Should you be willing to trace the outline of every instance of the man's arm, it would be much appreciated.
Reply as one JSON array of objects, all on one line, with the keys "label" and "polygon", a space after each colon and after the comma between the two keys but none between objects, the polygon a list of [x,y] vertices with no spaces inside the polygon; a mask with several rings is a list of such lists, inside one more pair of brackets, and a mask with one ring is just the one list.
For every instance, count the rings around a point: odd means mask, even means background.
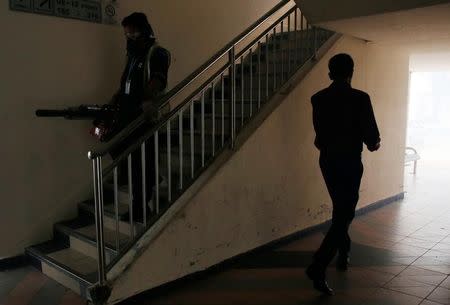
[{"label": "man's arm", "polygon": [[314,144],[316,147],[316,148],[320,150],[320,143],[318,131],[319,131],[319,122],[318,107],[316,103],[316,99],[314,96],[311,98],[311,102],[313,109],[313,123],[314,129],[316,134]]},{"label": "man's arm", "polygon": [[168,51],[162,48],[159,48],[154,51],[149,61],[150,67],[150,73],[147,86],[146,86],[144,94],[144,103],[149,102],[154,102],[154,99],[162,92],[166,89],[168,80],[168,71],[170,63],[170,55]]},{"label": "man's arm", "polygon": [[381,146],[381,142],[380,135],[376,121],[373,109],[369,95],[367,95],[364,99],[362,107],[362,114],[361,118],[363,135],[363,140],[367,147],[371,152],[378,150]]},{"label": "man's arm", "polygon": [[157,48],[154,52],[149,60],[148,64],[149,64],[150,75],[148,75],[148,81],[146,87],[144,88],[143,107],[144,111],[148,116],[150,120],[156,122],[159,118],[159,110],[160,104],[158,100],[162,92],[166,89],[167,85],[167,79],[168,71],[170,64],[170,53],[166,50],[162,48]]}]

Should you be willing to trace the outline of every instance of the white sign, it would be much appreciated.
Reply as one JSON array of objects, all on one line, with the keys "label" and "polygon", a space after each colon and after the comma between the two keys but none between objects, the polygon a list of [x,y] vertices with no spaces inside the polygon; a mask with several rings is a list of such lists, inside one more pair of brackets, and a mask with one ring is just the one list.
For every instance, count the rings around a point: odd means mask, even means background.
[{"label": "white sign", "polygon": [[119,24],[117,18],[118,0],[10,0],[10,8],[11,10],[35,13],[49,15],[66,18],[76,19],[85,21],[115,25]]}]

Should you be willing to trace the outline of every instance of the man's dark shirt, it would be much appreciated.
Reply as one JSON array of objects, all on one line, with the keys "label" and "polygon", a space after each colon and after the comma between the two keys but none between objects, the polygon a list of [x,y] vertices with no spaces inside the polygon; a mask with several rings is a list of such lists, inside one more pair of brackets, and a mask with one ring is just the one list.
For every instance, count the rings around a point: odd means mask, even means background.
[{"label": "man's dark shirt", "polygon": [[[134,54],[128,54],[127,59],[127,63],[121,78],[121,84],[117,101],[116,101],[120,107],[121,117],[124,124],[130,122],[139,116],[142,112],[143,100],[145,99],[146,89],[151,81],[158,79],[163,86],[162,90],[164,90],[167,86],[169,63],[170,65],[170,53],[164,48],[157,46],[149,59],[149,63],[146,62],[151,46],[148,46],[144,51]],[[145,80],[145,75],[148,63],[150,65],[150,73],[147,80]],[[128,80],[130,84],[129,93],[126,95],[126,84]]]},{"label": "man's dark shirt", "polygon": [[[146,50],[143,54],[133,55],[128,55],[126,66],[121,79],[120,94],[125,95],[126,80],[130,77],[130,83],[131,83],[128,103],[137,104],[133,106],[140,108],[144,97],[144,86],[149,85],[144,83],[144,75],[145,63],[149,50]],[[163,48],[158,46],[151,55],[150,62],[150,70],[149,81],[156,79],[160,80],[164,88],[167,87],[167,80],[170,58],[168,51]]]},{"label": "man's dark shirt", "polygon": [[[149,54],[152,44],[149,44],[146,48],[138,52],[128,52],[127,57],[127,63],[121,78],[120,88],[113,102],[120,107],[117,121],[114,126],[114,130],[110,133],[116,134],[143,113],[143,102],[146,97],[146,91],[153,80],[157,80],[163,85],[162,92],[167,87],[168,73],[170,62],[170,53],[165,49],[159,46],[155,47],[151,54]],[[115,154],[118,155],[122,148],[126,148],[130,145],[148,128],[148,124],[144,124],[130,136],[128,138],[128,142],[124,142]],[[148,66],[149,63],[150,68],[149,75],[146,75]],[[129,82],[129,89],[127,94],[127,82]],[[149,59],[147,55],[151,55]]]},{"label": "man's dark shirt", "polygon": [[322,153],[333,155],[361,154],[364,142],[369,147],[375,146],[380,140],[380,135],[374,115],[369,95],[362,91],[354,89],[347,82],[334,82],[331,86],[315,94],[311,100],[313,108],[313,121],[316,134],[316,145]]}]

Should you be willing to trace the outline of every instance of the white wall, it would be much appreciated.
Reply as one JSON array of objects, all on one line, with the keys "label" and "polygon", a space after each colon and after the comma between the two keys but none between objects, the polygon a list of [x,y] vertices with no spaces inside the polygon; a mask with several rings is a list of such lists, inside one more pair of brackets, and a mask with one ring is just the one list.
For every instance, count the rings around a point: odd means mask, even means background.
[{"label": "white wall", "polygon": [[374,154],[364,153],[365,172],[361,189],[360,207],[403,193],[403,169],[406,123],[408,72],[408,57],[406,53],[394,48],[371,45],[352,38],[342,38],[326,55],[232,157],[206,184],[150,245],[146,251],[115,281],[110,303],[117,302],[135,294],[179,278],[191,273],[203,270],[222,261],[298,231],[323,222],[330,218],[331,204],[318,165],[318,151],[313,147],[314,136],[310,98],[315,92],[329,85],[327,62],[332,55],[342,52],[350,53],[354,57],[356,68],[353,86],[366,91],[371,95],[382,138],[382,149]]},{"label": "white wall", "polygon": [[422,53],[412,54],[410,58],[410,72],[429,72],[446,71],[450,71],[450,52],[441,50],[440,52],[432,53]]},{"label": "white wall", "polygon": [[[85,153],[95,144],[88,134],[89,122],[65,122],[61,120],[38,119],[33,116],[35,108],[57,108],[86,103],[105,103],[117,87],[124,60],[124,40],[121,28],[53,17],[9,11],[8,0],[0,3],[0,25],[3,30],[3,42],[0,49],[0,126],[2,142],[0,153],[2,164],[0,175],[1,215],[0,258],[21,254],[25,247],[50,238],[53,223],[76,215],[76,202],[90,193],[91,182],[91,168]],[[277,0],[190,1],[175,0],[165,1],[125,0],[120,2],[122,16],[138,10],[147,13],[161,43],[173,53],[173,63],[170,73],[170,85],[173,86],[274,6]]]}]

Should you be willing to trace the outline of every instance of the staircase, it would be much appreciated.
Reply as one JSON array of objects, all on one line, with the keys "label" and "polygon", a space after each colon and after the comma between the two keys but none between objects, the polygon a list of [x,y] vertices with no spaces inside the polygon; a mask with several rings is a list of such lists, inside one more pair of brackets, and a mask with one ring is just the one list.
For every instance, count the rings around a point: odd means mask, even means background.
[{"label": "staircase", "polygon": [[[26,253],[37,268],[47,275],[91,301],[100,303],[107,299],[106,283],[108,272],[136,243],[143,234],[152,227],[169,208],[216,159],[221,153],[233,146],[236,137],[259,112],[270,102],[272,97],[307,63],[315,60],[316,51],[335,34],[329,31],[311,27],[306,21],[297,7],[290,8],[275,23],[263,26],[264,22],[292,2],[283,1],[248,30],[210,60],[201,70],[194,73],[183,83],[169,93],[165,100],[168,102],[201,74],[207,75],[208,80],[192,90],[181,104],[172,106],[173,110],[122,156],[103,170],[103,159],[109,148],[103,149],[91,154],[94,171],[94,199],[79,203],[77,218],[54,224],[53,240],[27,248]],[[150,174],[164,178],[153,188],[153,194],[146,194],[146,216],[142,222],[120,220],[122,215],[130,211],[130,185],[120,186],[117,181],[118,164],[129,161],[130,152],[151,149],[155,152],[156,173],[144,173],[145,178]],[[125,130],[117,137],[122,137],[130,130]],[[113,140],[111,145],[118,141]]]}]

